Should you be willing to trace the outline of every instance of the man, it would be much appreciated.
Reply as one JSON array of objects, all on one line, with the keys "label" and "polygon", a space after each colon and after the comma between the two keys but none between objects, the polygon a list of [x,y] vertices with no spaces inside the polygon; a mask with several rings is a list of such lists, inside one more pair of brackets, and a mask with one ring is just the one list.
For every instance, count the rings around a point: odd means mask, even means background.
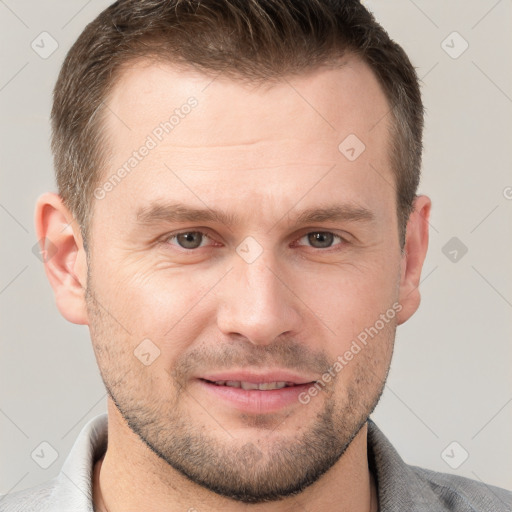
[{"label": "man", "polygon": [[1,510],[192,511],[263,511],[322,510],[373,511],[510,510],[512,493],[463,478],[407,466],[369,417],[381,396],[390,365],[396,327],[409,319],[420,305],[419,282],[428,244],[429,197],[416,195],[421,163],[423,111],[416,72],[405,54],[357,1],[253,0],[195,1],[123,0],[108,8],[84,30],[66,58],[55,89],[52,139],[59,194],[44,194],[37,203],[36,223],[43,250],[51,244],[55,254],[44,263],[61,314],[71,322],[88,325],[99,368],[108,393],[108,412],[85,425],[58,478],[35,488],[8,495],[0,501]]}]

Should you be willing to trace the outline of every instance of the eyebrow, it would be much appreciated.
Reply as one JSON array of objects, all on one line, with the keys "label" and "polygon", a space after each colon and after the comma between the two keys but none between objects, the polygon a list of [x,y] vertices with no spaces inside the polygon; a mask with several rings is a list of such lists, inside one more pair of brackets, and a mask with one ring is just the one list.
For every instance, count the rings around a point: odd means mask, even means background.
[{"label": "eyebrow", "polygon": [[[242,219],[239,215],[221,210],[214,210],[206,207],[202,208],[191,207],[182,203],[172,203],[168,204],[154,203],[139,209],[136,214],[137,222],[142,225],[152,225],[163,221],[171,223],[200,222],[215,222],[230,226],[240,224]],[[295,217],[294,224],[299,225],[320,222],[338,222],[342,221],[369,222],[375,220],[375,214],[370,210],[364,207],[352,204],[334,204],[321,207],[314,207],[303,210]],[[279,221],[290,215],[291,209]]]}]

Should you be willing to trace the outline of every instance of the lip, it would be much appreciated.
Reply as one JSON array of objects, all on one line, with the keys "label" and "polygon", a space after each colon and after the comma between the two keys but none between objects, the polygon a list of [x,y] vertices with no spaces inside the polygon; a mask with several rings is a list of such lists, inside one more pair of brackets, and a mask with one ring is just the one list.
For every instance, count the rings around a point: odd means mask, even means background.
[{"label": "lip", "polygon": [[258,372],[243,370],[238,371],[230,371],[218,372],[201,375],[200,378],[214,382],[217,381],[242,381],[254,383],[283,382],[290,382],[297,385],[302,384],[309,384],[315,381],[315,378],[306,376],[301,376],[295,373],[285,370],[274,370],[263,372]]},{"label": "lip", "polygon": [[[207,374],[195,379],[202,391],[230,409],[234,409],[247,414],[265,414],[277,412],[286,408],[300,405],[299,396],[315,383],[315,379],[300,376],[291,372],[283,370],[275,370],[262,373],[243,371],[230,371]],[[215,384],[214,381],[229,381],[227,380],[257,383],[280,382],[294,383],[293,386],[270,390],[248,390]]]}]

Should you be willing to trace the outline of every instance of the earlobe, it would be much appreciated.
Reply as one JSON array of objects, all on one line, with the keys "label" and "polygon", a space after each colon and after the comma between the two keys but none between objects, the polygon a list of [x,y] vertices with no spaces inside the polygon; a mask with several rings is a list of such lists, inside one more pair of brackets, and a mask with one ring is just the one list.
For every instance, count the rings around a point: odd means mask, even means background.
[{"label": "earlobe", "polygon": [[87,261],[79,226],[59,195],[52,193],[46,193],[37,200],[35,212],[35,227],[41,250],[41,258],[44,264],[46,274],[54,292],[57,306],[62,315],[70,322],[78,324],[88,324],[87,313],[85,302],[85,292],[87,276]]},{"label": "earlobe", "polygon": [[399,299],[402,309],[397,316],[398,326],[406,321],[415,313],[419,306],[421,298],[419,288],[421,273],[428,247],[429,233],[429,221],[431,206],[431,200],[426,196],[417,196],[414,202],[414,209],[409,219],[407,226],[406,240],[401,265],[401,273]]}]

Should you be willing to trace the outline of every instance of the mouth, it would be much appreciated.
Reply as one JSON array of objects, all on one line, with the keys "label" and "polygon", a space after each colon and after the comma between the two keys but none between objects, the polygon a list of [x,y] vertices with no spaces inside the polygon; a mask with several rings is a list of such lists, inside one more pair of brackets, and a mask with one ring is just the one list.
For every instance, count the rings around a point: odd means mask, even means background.
[{"label": "mouth", "polygon": [[195,380],[202,391],[220,407],[225,408],[230,412],[234,410],[248,414],[263,414],[275,412],[292,407],[302,406],[298,395],[307,391],[309,387],[315,384],[316,380],[296,375],[286,371],[278,371],[259,374],[245,372],[228,372],[201,376]]},{"label": "mouth", "polygon": [[300,386],[304,384],[296,384],[292,382],[277,381],[269,382],[254,382],[242,381],[228,380],[210,381],[206,379],[200,379],[212,384],[219,386],[225,386],[235,388],[240,388],[244,390],[255,390],[266,391],[285,388],[289,387]]}]

